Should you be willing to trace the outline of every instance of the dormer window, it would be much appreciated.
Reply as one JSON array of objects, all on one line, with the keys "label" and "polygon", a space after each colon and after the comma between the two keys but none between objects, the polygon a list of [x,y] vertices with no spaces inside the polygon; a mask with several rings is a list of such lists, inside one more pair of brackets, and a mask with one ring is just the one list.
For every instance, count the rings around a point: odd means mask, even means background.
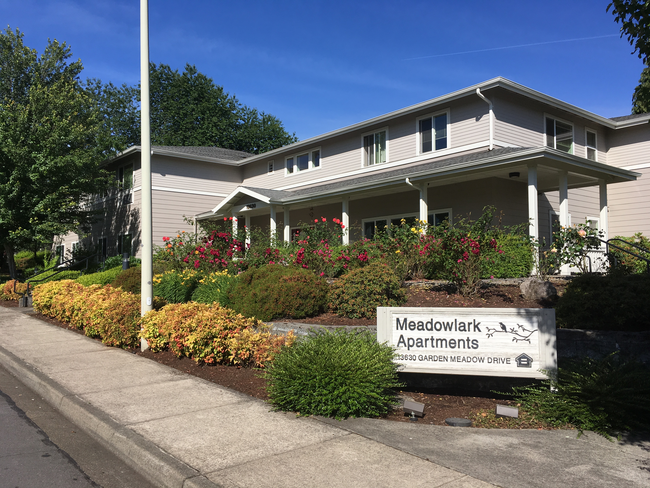
[{"label": "dormer window", "polygon": [[364,135],[363,138],[363,162],[364,166],[368,166],[385,163],[387,159],[387,130],[382,130],[373,133]]},{"label": "dormer window", "polygon": [[420,118],[418,118],[419,153],[422,154],[448,148],[448,125],[449,121],[448,112]]},{"label": "dormer window", "polygon": [[585,146],[587,159],[593,161],[597,161],[597,132],[587,129],[586,130],[586,141]]}]

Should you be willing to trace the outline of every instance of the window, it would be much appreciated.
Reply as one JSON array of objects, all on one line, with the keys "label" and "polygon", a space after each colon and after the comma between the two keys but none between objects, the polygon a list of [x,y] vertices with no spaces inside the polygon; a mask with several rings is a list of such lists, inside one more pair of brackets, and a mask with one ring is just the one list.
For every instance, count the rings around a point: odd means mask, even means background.
[{"label": "window", "polygon": [[320,167],[321,157],[320,149],[315,149],[299,154],[290,156],[285,159],[286,174],[288,175],[315,169]]},{"label": "window", "polygon": [[274,173],[274,161],[269,161],[268,164],[268,174],[270,174]]},{"label": "window", "polygon": [[428,215],[428,224],[434,226],[442,225],[441,224],[446,221],[451,225],[451,217],[452,213],[451,209],[441,209],[434,211]]},{"label": "window", "polygon": [[102,261],[107,257],[107,237],[101,237],[100,240],[101,247],[101,251]]},{"label": "window", "polygon": [[125,234],[118,236],[118,255],[123,255],[121,254],[128,253],[130,257],[132,254],[132,239],[130,234]]},{"label": "window", "polygon": [[131,164],[119,168],[117,173],[117,177],[118,189],[125,191],[125,199],[124,203],[130,204],[133,200],[133,195],[132,195],[134,179],[133,178],[133,165]]},{"label": "window", "polygon": [[386,148],[387,143],[386,130],[382,130],[371,134],[367,134],[363,136],[363,162],[364,166],[369,166],[377,164],[385,163],[387,159]]},{"label": "window", "polygon": [[597,161],[597,132],[587,129],[586,130],[586,136],[585,141],[586,155],[587,159],[593,161]]},{"label": "window", "polygon": [[546,117],[546,146],[571,154],[574,154],[573,143],[574,143],[573,126],[569,123],[555,119],[550,117]]},{"label": "window", "polygon": [[64,243],[55,247],[56,265],[57,266],[61,265],[64,261],[65,247]]},{"label": "window", "polygon": [[448,113],[444,113],[418,119],[419,154],[436,151],[448,148]]},{"label": "window", "polygon": [[365,238],[370,239],[374,238],[377,235],[384,233],[390,233],[391,226],[400,226],[403,219],[407,225],[413,225],[416,221],[416,215],[408,215],[406,216],[396,216],[382,217],[374,219],[363,220],[363,233]]}]

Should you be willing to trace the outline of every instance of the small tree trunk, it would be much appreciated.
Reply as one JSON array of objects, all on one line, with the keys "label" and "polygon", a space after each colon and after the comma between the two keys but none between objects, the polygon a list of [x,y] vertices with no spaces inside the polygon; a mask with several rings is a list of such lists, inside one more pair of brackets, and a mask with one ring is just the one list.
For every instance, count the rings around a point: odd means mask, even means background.
[{"label": "small tree trunk", "polygon": [[8,243],[5,243],[4,246],[9,272],[11,279],[17,279],[16,271],[16,267],[14,257],[14,246]]}]

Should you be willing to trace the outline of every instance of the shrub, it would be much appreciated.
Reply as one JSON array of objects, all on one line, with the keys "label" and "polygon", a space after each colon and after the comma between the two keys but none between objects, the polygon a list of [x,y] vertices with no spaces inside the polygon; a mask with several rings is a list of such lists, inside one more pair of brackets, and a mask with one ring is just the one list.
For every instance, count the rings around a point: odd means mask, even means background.
[{"label": "shrub", "polygon": [[530,276],[533,265],[534,249],[528,237],[524,235],[512,234],[505,233],[496,239],[502,252],[501,254],[497,250],[490,248],[486,254],[487,259],[484,263],[484,268],[481,275],[485,278],[491,277],[498,278],[508,278],[525,277]]},{"label": "shrub", "polygon": [[376,318],[376,308],[382,306],[399,306],[406,301],[406,293],[401,287],[401,283],[395,274],[386,264],[374,263],[368,266],[354,270],[345,275],[332,285],[329,296],[330,309],[339,315],[354,318]]},{"label": "shrub", "polygon": [[186,303],[167,305],[159,311],[148,312],[142,320],[142,337],[147,340],[153,352],[157,352],[168,348],[178,357],[187,356],[200,363],[252,365],[262,367],[272,359],[282,345],[292,343],[294,339],[292,334],[286,336],[277,336],[270,333],[269,328],[257,320],[245,318],[231,310],[215,304]]},{"label": "shrub", "polygon": [[608,437],[617,430],[650,429],[650,375],[648,369],[642,364],[632,360],[623,360],[615,353],[601,360],[586,358],[579,362],[572,362],[565,368],[559,368],[557,381],[545,381],[540,386],[515,387],[515,396],[529,413],[555,426],[571,424],[581,431],[590,430]]},{"label": "shrub", "polygon": [[103,285],[111,284],[122,271],[121,265],[116,267],[112,268],[105,271],[79,276],[75,281],[85,286],[89,286],[94,284]]},{"label": "shrub", "polygon": [[[6,300],[18,300],[21,296],[21,294],[26,292],[27,288],[27,283],[21,283],[16,280],[9,280],[3,285],[2,292],[2,298]],[[16,291],[14,293],[14,285]]]},{"label": "shrub", "polygon": [[199,283],[200,274],[193,270],[186,269],[182,271],[171,270],[159,275],[155,275],[153,279],[154,289],[154,295],[162,298],[168,303],[184,303],[190,300],[193,292]]},{"label": "shrub", "polygon": [[139,266],[127,269],[118,274],[111,284],[114,288],[120,288],[124,291],[136,294],[141,294],[141,269]]},{"label": "shrub", "polygon": [[320,415],[339,419],[350,417],[374,417],[386,413],[397,401],[394,389],[401,386],[397,377],[398,365],[393,362],[394,351],[389,345],[377,343],[373,334],[366,332],[350,332],[340,329],[335,332],[320,332],[296,342],[293,346],[282,348],[268,368],[265,375],[268,380],[267,389],[271,402],[277,410],[294,411],[302,415]]},{"label": "shrub", "polygon": [[110,346],[123,347],[132,347],[136,345],[140,328],[140,297],[109,286],[92,285],[87,287],[70,280],[42,284],[35,288],[33,294],[34,308],[45,315],[55,318],[76,328],[83,329],[85,334],[90,337],[100,337],[102,342]]},{"label": "shrub", "polygon": [[[617,269],[629,273],[644,273],[648,271],[648,263],[645,261],[622,251],[610,246],[610,252],[616,260],[617,265]],[[630,251],[637,255],[650,259],[650,241],[647,237],[644,237],[641,233],[637,233],[632,237],[628,237],[617,236],[616,238],[627,242],[614,241],[611,244]],[[649,251],[645,252],[633,246],[625,243],[635,244]]]},{"label": "shrub", "polygon": [[[113,256],[111,257],[107,257],[104,262],[102,266],[102,270],[108,270],[117,267],[122,267],[122,256]],[[132,256],[129,259],[129,266],[132,267],[138,266],[141,264],[141,260]]]},{"label": "shrub", "polygon": [[228,298],[234,310],[248,317],[255,317],[260,320],[267,321],[277,317],[288,317],[297,319],[317,315],[324,310],[327,299],[327,292],[328,286],[326,282],[309,271],[304,269],[274,265],[268,265],[261,268],[248,270],[240,275],[238,280],[229,293]]},{"label": "shrub", "polygon": [[568,285],[564,293],[560,298],[556,306],[556,318],[558,327],[564,328],[631,331],[650,330],[650,300],[643,297],[650,297],[650,277],[647,273],[628,275],[615,272],[605,276],[590,274],[582,275],[574,278]]},{"label": "shrub", "polygon": [[[39,274],[34,277],[34,284],[39,284],[48,282],[52,281],[71,280],[77,279],[81,275],[80,271],[66,270],[58,272],[56,270],[52,270]],[[31,279],[27,279],[26,281],[31,281]]]},{"label": "shrub", "polygon": [[223,306],[229,306],[228,293],[237,281],[237,277],[230,275],[225,271],[212,273],[200,279],[196,288],[193,292],[191,297],[193,301],[206,304],[217,303]]}]

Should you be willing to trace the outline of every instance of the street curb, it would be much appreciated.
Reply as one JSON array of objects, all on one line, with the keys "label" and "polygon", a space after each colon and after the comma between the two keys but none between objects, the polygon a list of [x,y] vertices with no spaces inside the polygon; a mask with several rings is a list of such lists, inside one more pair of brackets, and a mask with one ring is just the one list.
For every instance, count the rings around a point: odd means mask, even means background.
[{"label": "street curb", "polygon": [[158,486],[166,488],[221,488],[197,471],[169,454],[153,443],[132,430],[119,424],[99,409],[85,402],[54,381],[0,345],[0,364],[17,377],[27,386],[56,408],[66,417],[102,444],[126,463],[139,472],[147,479]]}]

